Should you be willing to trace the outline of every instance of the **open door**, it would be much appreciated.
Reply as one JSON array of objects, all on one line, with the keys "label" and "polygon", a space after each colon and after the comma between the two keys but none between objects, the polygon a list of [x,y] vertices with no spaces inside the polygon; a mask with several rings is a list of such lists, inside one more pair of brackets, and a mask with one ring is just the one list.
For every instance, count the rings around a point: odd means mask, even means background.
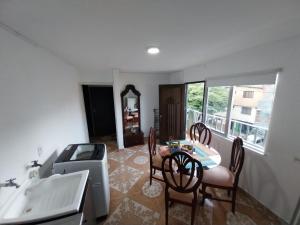
[{"label": "open door", "polygon": [[189,132],[191,125],[197,122],[204,122],[205,114],[204,116],[205,108],[205,101],[204,103],[205,97],[205,81],[197,81],[199,82],[194,82],[186,83],[186,108],[185,106],[186,112],[186,133],[189,137]]},{"label": "open door", "polygon": [[116,135],[115,116],[114,107],[113,90],[113,86],[106,86],[86,85],[82,85],[85,106],[87,122],[89,134],[90,142],[95,142],[105,140],[114,140]]},{"label": "open door", "polygon": [[159,116],[160,130],[159,134],[160,142],[163,143],[169,140],[170,137],[177,139],[185,139],[185,84],[177,84],[175,85],[159,85],[159,108],[160,114]]}]

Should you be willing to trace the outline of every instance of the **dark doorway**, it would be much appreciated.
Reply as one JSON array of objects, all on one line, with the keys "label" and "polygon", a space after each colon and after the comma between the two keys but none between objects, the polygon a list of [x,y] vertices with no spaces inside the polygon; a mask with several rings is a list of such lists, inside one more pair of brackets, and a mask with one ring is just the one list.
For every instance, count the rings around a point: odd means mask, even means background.
[{"label": "dark doorway", "polygon": [[159,119],[160,127],[160,142],[162,143],[166,142],[169,138],[178,139],[185,139],[185,84],[179,84],[177,85],[159,85],[159,99],[160,121]]},{"label": "dark doorway", "polygon": [[88,126],[89,136],[91,142],[100,141],[107,138],[111,139],[115,139],[116,135],[115,113],[114,109],[113,88],[112,86],[100,86],[86,85],[82,85],[87,121]]}]

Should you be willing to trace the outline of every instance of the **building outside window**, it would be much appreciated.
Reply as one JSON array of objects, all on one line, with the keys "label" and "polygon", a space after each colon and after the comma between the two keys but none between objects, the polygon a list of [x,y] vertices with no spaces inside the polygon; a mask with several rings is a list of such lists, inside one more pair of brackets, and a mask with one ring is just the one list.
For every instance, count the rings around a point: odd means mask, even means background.
[{"label": "building outside window", "polygon": [[244,92],[243,90],[243,98],[253,98],[254,96],[254,91],[249,91],[245,90]]},{"label": "building outside window", "polygon": [[[239,136],[243,138],[246,143],[259,147],[263,148],[265,144],[270,121],[274,98],[275,90],[275,84],[270,84],[268,85],[254,85],[234,86],[235,91],[233,92],[232,101],[233,106],[231,110],[231,115],[230,126],[228,136],[234,137]],[[244,89],[252,89],[253,94],[254,98],[245,98],[241,97]]]}]

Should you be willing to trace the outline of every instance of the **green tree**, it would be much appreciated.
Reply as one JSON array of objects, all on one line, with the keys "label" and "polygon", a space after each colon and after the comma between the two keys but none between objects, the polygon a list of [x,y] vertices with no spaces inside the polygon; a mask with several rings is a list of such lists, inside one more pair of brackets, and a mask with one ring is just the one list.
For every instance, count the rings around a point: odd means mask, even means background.
[{"label": "green tree", "polygon": [[[214,114],[218,112],[226,112],[227,108],[228,101],[229,95],[229,91],[228,87],[210,87],[209,89],[207,110],[209,114]],[[202,111],[203,105],[204,84],[202,83],[196,83],[192,84],[188,84],[187,93],[187,108],[193,109],[198,111]]]},{"label": "green tree", "polygon": [[214,114],[217,112],[226,112],[227,108],[229,95],[229,91],[228,87],[211,87],[209,88],[208,99],[208,105],[207,110],[209,114]]},{"label": "green tree", "polygon": [[187,107],[198,111],[202,111],[203,103],[204,83],[195,83],[193,84],[188,84],[187,97]]}]

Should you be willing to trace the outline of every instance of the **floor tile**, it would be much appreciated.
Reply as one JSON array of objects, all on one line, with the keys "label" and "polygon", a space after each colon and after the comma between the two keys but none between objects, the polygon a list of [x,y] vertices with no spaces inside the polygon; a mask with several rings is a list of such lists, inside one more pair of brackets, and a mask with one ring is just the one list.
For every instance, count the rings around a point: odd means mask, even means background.
[{"label": "floor tile", "polygon": [[110,183],[110,187],[115,189],[123,193],[127,193],[130,189],[138,180],[144,173],[144,172],[128,166],[121,164],[120,167],[119,167],[112,172],[110,173],[109,178]]},{"label": "floor tile", "polygon": [[135,225],[153,225],[157,224],[157,222],[160,216],[160,214],[135,201],[130,199],[131,198],[126,197],[122,202],[116,209],[108,218],[106,222],[103,224],[108,225],[122,225],[126,224]]}]

